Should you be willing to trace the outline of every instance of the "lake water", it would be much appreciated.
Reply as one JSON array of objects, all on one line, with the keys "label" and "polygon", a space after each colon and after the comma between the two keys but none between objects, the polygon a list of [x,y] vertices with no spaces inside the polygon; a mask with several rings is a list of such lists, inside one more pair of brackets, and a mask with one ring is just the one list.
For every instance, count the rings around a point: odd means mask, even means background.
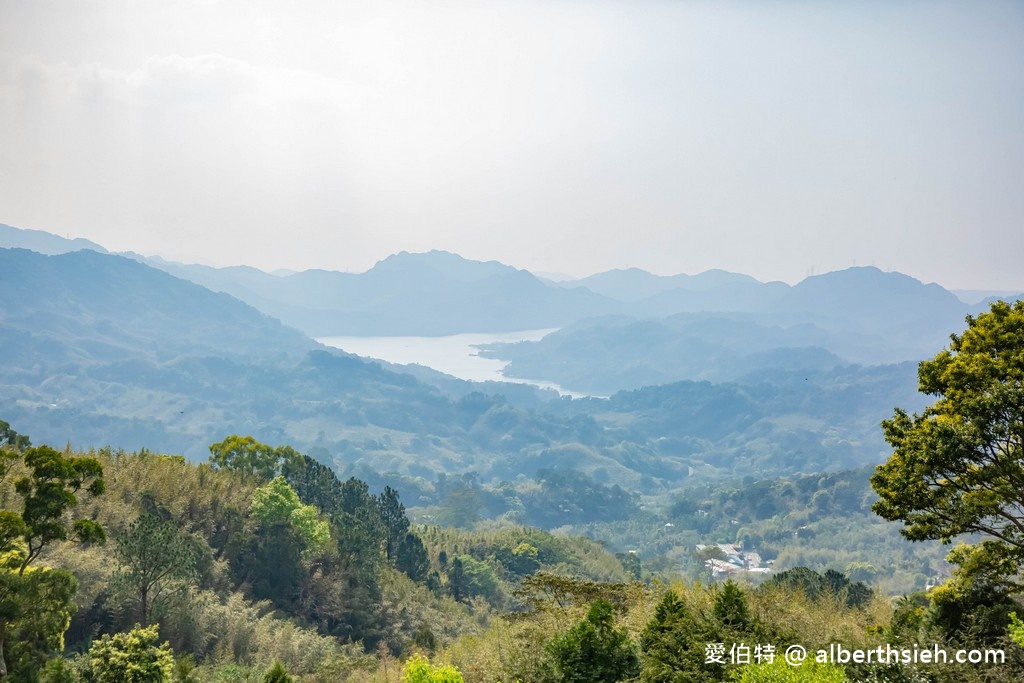
[{"label": "lake water", "polygon": [[497,381],[529,384],[548,389],[553,389],[564,395],[577,396],[553,383],[547,381],[504,377],[502,371],[508,363],[502,360],[479,357],[478,345],[497,342],[537,341],[558,328],[551,328],[501,333],[467,333],[436,337],[399,336],[395,337],[324,337],[316,339],[322,344],[361,356],[399,364],[419,364],[462,379],[472,381]]}]

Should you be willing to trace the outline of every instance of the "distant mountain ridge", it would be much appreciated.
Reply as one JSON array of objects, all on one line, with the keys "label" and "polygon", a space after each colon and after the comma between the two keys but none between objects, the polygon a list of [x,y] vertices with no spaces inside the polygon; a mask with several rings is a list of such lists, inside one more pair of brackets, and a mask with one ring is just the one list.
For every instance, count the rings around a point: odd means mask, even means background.
[{"label": "distant mountain ridge", "polygon": [[[610,400],[560,400],[518,387],[506,396],[501,386],[453,382],[431,384],[342,352],[327,349],[229,295],[214,292],[128,258],[88,251],[49,256],[22,249],[1,249],[0,254],[0,417],[40,443],[146,448],[204,459],[208,445],[230,433],[249,434],[269,444],[291,444],[339,467],[360,467],[430,480],[436,473],[478,472],[483,481],[513,480],[552,467],[576,470],[638,490],[671,490],[697,470],[707,476],[739,476],[753,468],[763,472],[807,471],[875,462],[884,446],[877,424],[892,405],[914,406],[913,364],[868,369],[841,365],[820,348],[810,350],[817,364],[807,368],[805,351],[771,347],[803,342],[805,328],[756,329],[765,342],[759,347],[743,331],[750,322],[705,317],[708,353],[719,353],[728,339],[757,378],[747,384],[682,381],[613,395]],[[625,339],[639,336],[672,350],[678,330],[692,328],[686,315],[675,321],[638,320]],[[546,287],[523,271],[485,266],[482,282],[520,279],[530,287]],[[604,320],[578,323],[600,345]]]},{"label": "distant mountain ridge", "polygon": [[751,284],[760,284],[757,280],[749,276],[716,269],[706,271],[695,275],[679,274],[671,276],[659,276],[637,268],[630,268],[607,271],[576,280],[567,280],[559,282],[559,286],[568,287],[585,287],[596,293],[609,298],[626,302],[635,302],[650,298],[668,291],[680,289],[696,292],[703,292],[713,289],[738,283]]},{"label": "distant mountain ridge", "polygon": [[166,360],[185,353],[215,353],[228,356],[300,355],[320,346],[307,337],[228,295],[211,291],[125,257],[85,250],[46,256],[30,250],[0,248],[0,311],[4,336],[22,332],[31,335],[57,328],[62,333],[50,343],[70,346],[76,358],[103,361],[122,360],[142,352],[156,360]]},{"label": "distant mountain ridge", "polygon": [[102,253],[109,253],[105,248],[98,244],[83,238],[65,238],[54,234],[39,230],[20,229],[4,224],[0,224],[0,247],[28,249],[42,254],[53,255],[84,249],[88,249]]},{"label": "distant mountain ridge", "polygon": [[[721,288],[699,293],[670,289],[637,304],[638,309],[650,311],[654,304],[671,311],[666,299],[688,312],[647,318],[637,315],[599,318],[568,326],[538,341],[488,345],[484,352],[488,357],[511,361],[504,371],[507,376],[545,379],[573,391],[605,395],[619,389],[633,389],[681,380],[742,381],[770,370],[787,369],[811,373],[849,363],[874,365],[924,360],[946,346],[950,333],[962,329],[965,317],[987,309],[987,302],[970,307],[936,284],[925,284],[906,275],[861,267],[810,277],[793,286],[739,282],[725,286],[743,291],[707,309],[699,307],[722,295]],[[736,305],[744,300],[754,305]]]},{"label": "distant mountain ridge", "polygon": [[[759,281],[749,276],[715,269],[695,275],[658,276],[636,268],[608,271],[577,280],[551,282],[497,261],[476,262],[452,253],[437,250],[424,253],[403,252],[387,257],[362,274],[315,270],[273,275],[248,266],[222,268],[170,262],[158,257],[127,256],[209,289],[224,292],[312,337],[347,336],[435,336],[469,332],[502,332],[561,327],[558,337],[518,347],[490,347],[489,355],[513,361],[507,373],[555,382],[570,389],[605,393],[646,384],[691,379],[726,380],[779,363],[789,367],[821,368],[823,363],[887,363],[923,359],[945,345],[950,332],[961,328],[965,316],[987,309],[988,300],[971,307],[937,284],[925,284],[909,276],[872,267],[856,267],[806,278],[796,285]],[[22,231],[4,226],[0,240],[37,243],[51,250],[74,248],[79,243],[36,231]],[[709,332],[707,316],[746,322],[725,338]],[[706,322],[680,324],[682,314],[701,314]],[[630,324],[609,323],[611,316],[625,316]]]},{"label": "distant mountain ridge", "polygon": [[152,265],[210,288],[225,291],[313,336],[389,336],[408,335],[431,336],[482,331],[510,331],[560,326],[567,321],[618,310],[619,304],[584,289],[567,290],[546,285],[530,273],[495,262],[475,262],[447,252],[434,251],[423,254],[400,253],[386,258],[364,273],[358,274],[319,270],[311,270],[278,277],[247,268],[221,269],[148,260]]}]

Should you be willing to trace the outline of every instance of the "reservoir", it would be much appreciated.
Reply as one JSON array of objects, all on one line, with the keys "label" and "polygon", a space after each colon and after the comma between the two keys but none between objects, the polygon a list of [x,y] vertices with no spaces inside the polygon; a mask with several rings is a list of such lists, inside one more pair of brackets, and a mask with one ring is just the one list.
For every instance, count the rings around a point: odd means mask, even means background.
[{"label": "reservoir", "polygon": [[500,333],[467,333],[434,337],[406,336],[378,337],[321,337],[316,340],[326,346],[342,349],[349,353],[402,365],[419,364],[461,379],[478,382],[491,381],[522,383],[555,390],[564,395],[577,396],[553,383],[544,381],[505,377],[502,372],[508,362],[497,359],[484,358],[478,355],[478,345],[498,342],[537,341],[558,328],[550,328]]}]

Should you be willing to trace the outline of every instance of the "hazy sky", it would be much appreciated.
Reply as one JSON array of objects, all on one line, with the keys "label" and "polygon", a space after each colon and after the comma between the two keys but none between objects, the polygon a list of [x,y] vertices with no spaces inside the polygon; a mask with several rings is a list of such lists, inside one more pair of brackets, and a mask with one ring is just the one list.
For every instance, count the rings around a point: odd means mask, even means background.
[{"label": "hazy sky", "polygon": [[956,288],[1024,289],[1024,2],[772,1],[523,0],[238,2],[0,0],[0,222],[95,240],[107,247],[218,265],[245,263],[265,268],[362,270],[395,251],[451,250],[471,258],[578,275],[631,265],[664,274],[720,268],[794,282],[813,272],[871,264]]}]

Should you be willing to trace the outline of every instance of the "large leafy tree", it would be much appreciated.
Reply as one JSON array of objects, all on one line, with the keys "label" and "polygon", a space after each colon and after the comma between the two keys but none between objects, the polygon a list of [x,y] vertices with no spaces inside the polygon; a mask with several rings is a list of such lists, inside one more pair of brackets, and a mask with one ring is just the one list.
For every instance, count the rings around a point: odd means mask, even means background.
[{"label": "large leafy tree", "polygon": [[11,428],[10,424],[0,419],[0,449],[6,450],[8,449],[14,453],[22,452],[31,446],[30,440],[28,436],[19,434]]},{"label": "large leafy tree", "polygon": [[25,525],[24,539],[27,547],[27,553],[20,567],[22,573],[39,555],[45,546],[55,541],[74,540],[86,542],[102,542],[105,538],[102,528],[94,520],[82,518],[69,523],[68,514],[77,504],[77,494],[83,489],[92,496],[101,495],[105,488],[102,467],[95,458],[66,456],[45,445],[26,450],[23,460],[30,473],[15,481],[15,491],[23,497],[24,507],[21,517]]},{"label": "large leafy tree", "polygon": [[251,436],[232,435],[219,442],[212,444],[209,448],[211,453],[210,461],[215,467],[234,470],[246,475],[266,481],[271,479],[292,462],[302,458],[291,446],[274,447],[261,443]]},{"label": "large leafy tree", "polygon": [[173,653],[168,643],[160,644],[156,625],[146,628],[137,627],[128,632],[102,636],[90,646],[87,658],[87,667],[82,678],[89,683],[161,683],[171,681],[174,664]]},{"label": "large leafy tree", "polygon": [[0,571],[0,646],[4,654],[0,661],[0,680],[6,680],[9,673],[11,680],[33,680],[48,656],[65,648],[63,637],[75,608],[76,578],[63,569],[30,566],[23,573],[19,573],[18,566],[20,558],[18,553],[9,553]]},{"label": "large leafy tree", "polygon": [[401,680],[405,683],[463,683],[463,676],[456,667],[449,665],[432,665],[427,658],[416,653],[408,660],[403,668]]},{"label": "large leafy tree", "polygon": [[263,486],[256,489],[253,496],[250,511],[255,521],[263,528],[270,528],[280,525],[289,525],[303,541],[307,550],[311,552],[322,550],[330,539],[330,531],[328,523],[320,520],[317,508],[311,505],[303,505],[296,493],[282,476],[278,476]]},{"label": "large leafy tree", "polygon": [[78,502],[78,495],[83,489],[90,495],[100,495],[104,489],[102,466],[94,458],[66,456],[47,446],[28,448],[28,437],[12,436],[9,427],[5,427],[7,442],[0,446],[3,466],[0,470],[0,481],[14,470],[19,459],[23,474],[14,481],[15,492],[23,499],[22,513],[11,510],[0,510],[0,678],[6,678],[9,672],[8,663],[33,671],[41,661],[39,655],[62,647],[62,639],[74,607],[73,597],[77,587],[74,577],[64,571],[30,566],[46,546],[56,541],[73,540],[88,542],[103,542],[103,529],[92,519],[72,520],[72,512]]},{"label": "large leafy tree", "polygon": [[889,461],[878,467],[870,482],[881,499],[872,508],[884,518],[904,522],[903,535],[913,540],[938,539],[947,542],[962,534],[981,534],[986,538],[978,544],[958,546],[950,559],[961,566],[960,576],[1021,590],[1020,574],[1024,557],[1024,303],[995,302],[988,312],[967,319],[968,327],[961,335],[952,335],[950,347],[919,365],[919,389],[937,399],[919,415],[897,409],[892,419],[883,422],[885,438],[894,449]]}]

